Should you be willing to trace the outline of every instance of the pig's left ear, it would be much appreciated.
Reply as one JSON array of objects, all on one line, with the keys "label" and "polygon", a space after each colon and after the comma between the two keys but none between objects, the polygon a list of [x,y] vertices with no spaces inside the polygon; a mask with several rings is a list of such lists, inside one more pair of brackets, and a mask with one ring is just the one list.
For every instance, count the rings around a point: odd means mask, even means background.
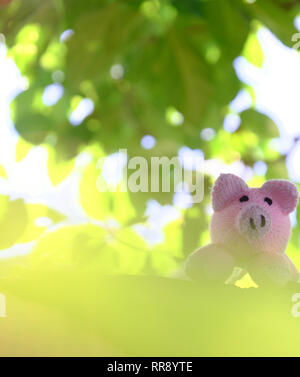
[{"label": "pig's left ear", "polygon": [[235,175],[231,174],[221,174],[214,184],[212,192],[212,202],[214,211],[219,211],[223,209],[236,199],[243,196],[243,195],[248,194],[249,190],[248,186],[242,179]]},{"label": "pig's left ear", "polygon": [[293,211],[296,207],[298,203],[298,190],[296,185],[288,181],[284,180],[270,180],[265,183],[261,188],[262,192],[276,202],[280,207],[283,213],[288,214]]}]

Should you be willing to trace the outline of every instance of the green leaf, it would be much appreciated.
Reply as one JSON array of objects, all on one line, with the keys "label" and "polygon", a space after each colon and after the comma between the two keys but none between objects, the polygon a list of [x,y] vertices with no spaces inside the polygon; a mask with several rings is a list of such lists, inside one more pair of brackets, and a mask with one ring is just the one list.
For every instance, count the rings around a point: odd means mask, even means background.
[{"label": "green leaf", "polygon": [[16,243],[21,237],[25,230],[28,223],[28,216],[25,204],[22,199],[12,201],[7,197],[1,195],[0,212],[1,210],[0,227],[1,234],[0,241],[0,249],[5,249],[10,247]]},{"label": "green leaf", "polygon": [[47,164],[49,176],[51,180],[51,181],[54,185],[58,185],[60,183],[70,175],[74,168],[75,164],[75,159],[71,160],[64,161],[57,161],[57,156],[54,149],[48,147],[48,160]]},{"label": "green leaf", "polygon": [[31,261],[33,266],[45,269],[80,267],[84,268],[85,266],[95,262],[101,255],[108,233],[102,228],[96,225],[84,224],[83,225],[69,226],[62,226],[57,229],[50,230],[42,235],[32,253]]},{"label": "green leaf", "polygon": [[297,33],[297,29],[294,25],[294,19],[297,14],[297,6],[293,7],[293,3],[291,8],[287,7],[285,8],[284,4],[277,4],[276,2],[267,0],[261,0],[255,2],[252,4],[244,5],[245,9],[251,17],[259,21],[268,28],[285,44],[290,47],[292,46],[292,41],[291,39],[293,34]]},{"label": "green leaf", "polygon": [[229,1],[218,0],[214,1],[206,1],[202,3],[205,11],[205,17],[208,22],[208,28],[222,50],[222,53],[228,56],[232,59],[238,56],[241,52],[249,32],[249,24],[242,11],[236,1]]},{"label": "green leaf", "polygon": [[7,176],[6,171],[2,165],[0,165],[0,178],[5,178],[3,179],[7,180]]},{"label": "green leaf", "polygon": [[263,114],[258,112],[253,109],[249,109],[241,113],[241,123],[240,130],[246,130],[254,132],[261,140],[266,139],[275,138],[280,136],[278,129],[276,125],[270,118]]},{"label": "green leaf", "polygon": [[[27,226],[23,234],[19,240],[18,238],[18,243],[24,243],[31,242],[37,240],[40,235],[50,226],[54,226],[55,224],[60,222],[64,220],[65,216],[54,210],[44,205],[38,204],[33,204],[27,203],[26,208],[28,219]],[[41,220],[41,222],[38,221]]]},{"label": "green leaf", "polygon": [[47,232],[42,235],[32,253],[30,267],[34,269],[51,270],[53,271],[67,268],[68,270],[73,269],[80,271],[87,269],[96,271],[103,274],[134,274],[141,273],[145,265],[147,256],[148,249],[146,244],[136,232],[129,228],[111,232],[100,226],[86,223],[81,225],[71,226],[62,226]]},{"label": "green leaf", "polygon": [[16,161],[19,162],[23,160],[27,155],[32,147],[32,144],[29,143],[24,140],[20,137],[18,140],[16,147]]},{"label": "green leaf", "polygon": [[99,192],[97,188],[97,183],[99,178],[100,172],[97,168],[96,163],[92,163],[84,170],[80,186],[80,202],[83,208],[88,215],[93,218],[99,220],[103,220],[109,216],[110,210],[110,198],[108,194],[104,192]]},{"label": "green leaf", "polygon": [[264,54],[262,48],[260,44],[257,35],[257,31],[256,33],[252,32],[248,37],[247,41],[244,47],[242,55],[252,64],[260,68],[261,68],[264,60]]},{"label": "green leaf", "polygon": [[110,187],[105,182],[102,177],[102,170],[98,168],[96,163],[93,162],[84,170],[80,186],[80,203],[87,214],[91,217],[95,219],[104,221],[113,219],[123,224],[131,221],[136,216],[136,212],[132,205],[128,191],[122,192],[119,186],[111,191]]}]

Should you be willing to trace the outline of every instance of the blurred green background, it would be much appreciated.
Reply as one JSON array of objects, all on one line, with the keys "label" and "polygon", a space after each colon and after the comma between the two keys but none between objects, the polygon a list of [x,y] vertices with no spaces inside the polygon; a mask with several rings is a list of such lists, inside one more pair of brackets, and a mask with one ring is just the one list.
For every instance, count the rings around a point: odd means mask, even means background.
[{"label": "blurred green background", "polygon": [[[256,307],[254,293],[249,294],[249,306],[235,307],[236,303],[245,300],[245,294],[228,287],[227,320],[221,329],[213,325],[219,318],[211,318],[218,291],[200,290],[207,309],[204,314],[196,288],[187,289],[186,282],[167,282],[159,277],[168,277],[177,272],[189,253],[209,242],[209,223],[211,214],[210,189],[219,173],[232,172],[244,178],[249,185],[260,186],[266,179],[285,178],[300,183],[300,117],[299,112],[300,64],[299,53],[293,47],[300,37],[300,3],[292,0],[63,0],[13,0],[9,6],[0,8],[0,106],[1,110],[0,149],[0,249],[0,273],[4,291],[17,296],[16,311],[34,313],[21,329],[34,327],[30,334],[39,334],[33,318],[43,318],[56,324],[59,340],[48,341],[50,334],[44,333],[28,344],[15,339],[12,330],[4,332],[10,348],[1,347],[1,353],[49,354],[155,355],[172,355],[253,354],[297,353],[293,327],[289,317],[290,296],[283,302],[269,304],[270,296],[256,296],[262,306],[261,323],[235,323]],[[188,188],[182,193],[100,192],[96,184],[100,176],[106,182],[117,186],[123,181],[122,170],[129,157],[144,156],[149,162],[152,156],[180,157],[184,169],[191,169],[186,162],[189,157],[204,158],[204,200],[194,204]],[[49,319],[43,310],[20,303],[19,298],[63,312],[67,323],[74,320],[81,346],[76,347],[60,318]],[[270,334],[272,325],[287,335],[286,344],[277,350],[273,338],[264,334],[264,343],[244,340],[253,334],[253,325]],[[299,212],[292,214],[293,235],[288,248],[289,256],[300,269],[300,237]],[[195,313],[210,324],[196,329],[191,319]],[[120,295],[124,317],[118,317],[119,306],[105,295]],[[238,285],[243,288],[256,286],[247,275]],[[163,334],[160,348],[154,336],[159,328]],[[168,296],[170,301],[161,314],[158,308]],[[245,333],[241,337],[227,339],[235,331]],[[132,280],[118,280],[120,275],[133,275]],[[149,296],[149,302],[141,301],[143,289]],[[105,280],[108,275],[116,275],[116,282]],[[270,320],[273,307],[279,314]],[[13,329],[19,319],[9,320]],[[136,327],[127,325],[135,317]],[[108,156],[103,167],[98,161]],[[276,324],[279,320],[284,322],[280,330]],[[176,302],[184,307],[178,313]],[[194,330],[197,334],[192,342],[190,337]],[[175,312],[173,323],[168,315]],[[139,339],[141,329],[147,332]],[[140,314],[132,317],[131,310]],[[36,346],[42,339],[44,346]]]}]

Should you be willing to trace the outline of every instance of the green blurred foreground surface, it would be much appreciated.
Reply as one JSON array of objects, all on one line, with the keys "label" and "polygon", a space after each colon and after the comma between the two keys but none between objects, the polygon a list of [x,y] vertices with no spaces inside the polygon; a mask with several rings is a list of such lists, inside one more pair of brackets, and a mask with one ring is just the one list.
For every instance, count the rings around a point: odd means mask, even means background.
[{"label": "green blurred foreground surface", "polygon": [[[82,214],[81,220],[71,218],[61,209],[22,194],[22,186],[13,191],[14,195],[0,195],[0,253],[9,247],[33,242],[33,252],[24,258],[0,261],[0,292],[7,295],[7,317],[0,320],[0,355],[205,356],[257,356],[299,356],[298,335],[300,320],[292,317],[292,295],[300,291],[298,286],[281,289],[244,289],[226,286],[215,287],[167,278],[177,271],[190,253],[209,242],[210,191],[214,178],[214,169],[205,171],[204,200],[183,208],[173,207],[173,193],[100,192],[95,184],[102,173],[98,160],[126,147],[129,157],[175,157],[182,146],[188,151],[197,149],[216,167],[239,164],[253,173],[249,185],[259,186],[267,179],[288,177],[285,154],[280,154],[272,142],[280,136],[276,123],[257,111],[254,90],[239,80],[232,65],[239,55],[260,70],[265,58],[257,33],[267,27],[286,47],[292,47],[291,37],[296,31],[294,20],[300,11],[300,2],[285,0],[232,1],[166,0],[14,0],[11,5],[0,10],[0,30],[6,39],[7,57],[15,62],[24,80],[23,90],[11,103],[11,113],[18,139],[13,148],[15,165],[22,164],[39,145],[46,152],[47,162],[37,176],[48,175],[54,188],[60,188],[73,173],[79,178],[69,192],[77,195]],[[299,210],[288,251],[292,260],[300,267],[299,238],[300,240]],[[250,98],[249,108],[236,114],[229,105],[242,89]],[[229,114],[240,117],[241,123],[234,133],[223,128],[223,120]],[[11,168],[1,161],[0,182],[10,184]],[[142,148],[141,139],[147,135],[154,136],[156,143],[151,149]],[[265,163],[268,169],[261,176],[251,170],[257,161]],[[54,101],[44,100],[49,88],[62,94]],[[160,208],[155,218],[147,210],[150,199]],[[176,217],[161,222],[167,211],[176,211]],[[247,276],[238,287],[255,286]],[[89,112],[79,119],[81,106],[89,106]],[[147,240],[137,232],[137,226],[150,236]]]},{"label": "green blurred foreground surface", "polygon": [[[235,287],[195,285],[189,282],[161,278],[125,277],[102,279],[89,275],[74,276],[74,274],[65,272],[40,276],[33,275],[4,290],[8,293],[9,312],[7,319],[0,321],[2,342],[0,348],[2,355],[77,356],[251,356],[300,356],[299,345],[300,318],[293,318],[291,297],[300,288],[294,287],[273,290],[255,289],[243,290]],[[14,296],[15,292],[22,292],[23,300]]]}]

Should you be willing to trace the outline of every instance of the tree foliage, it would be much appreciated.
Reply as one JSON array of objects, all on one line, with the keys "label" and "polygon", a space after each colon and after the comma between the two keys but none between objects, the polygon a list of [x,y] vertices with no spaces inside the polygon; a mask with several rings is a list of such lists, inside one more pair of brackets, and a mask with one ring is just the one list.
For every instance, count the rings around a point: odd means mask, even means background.
[{"label": "tree foliage", "polygon": [[[291,36],[295,33],[294,20],[300,9],[298,2],[289,0],[261,0],[257,1],[221,0],[14,0],[10,6],[0,9],[0,31],[5,35],[9,58],[14,60],[26,82],[26,87],[11,103],[11,115],[19,137],[16,147],[16,161],[23,161],[35,146],[42,146],[48,153],[48,173],[54,186],[59,186],[74,171],[81,175],[78,190],[79,201],[85,215],[77,224],[50,206],[0,196],[0,248],[3,250],[16,244],[34,242],[33,251],[25,264],[14,269],[11,276],[28,276],[34,271],[76,270],[98,274],[143,274],[168,276],[179,268],[189,253],[208,242],[210,190],[213,180],[209,171],[205,172],[205,195],[203,201],[183,209],[172,205],[174,193],[114,192],[100,192],[97,184],[101,171],[99,160],[126,148],[129,157],[142,156],[149,162],[152,156],[177,156],[180,148],[201,149],[207,161],[214,159],[226,164],[241,163],[250,168],[258,161],[263,161],[269,166],[265,176],[253,176],[250,184],[261,184],[266,178],[288,178],[284,155],[273,149],[271,141],[279,135],[277,125],[270,119],[256,110],[253,90],[238,79],[233,63],[237,57],[243,56],[256,67],[262,67],[264,54],[257,37],[257,31],[265,26],[287,46],[291,48]],[[223,127],[224,118],[232,112],[230,103],[242,89],[252,98],[252,106],[238,114],[242,123],[235,133],[229,133]],[[288,252],[300,268],[300,258],[297,254],[300,232],[299,225],[294,231]],[[142,147],[141,140],[146,135],[152,135],[156,141],[155,147],[149,150]],[[161,223],[157,225],[147,210],[149,202],[155,203]],[[72,117],[82,104],[88,104],[91,110],[75,122]],[[52,89],[62,95],[52,103],[45,102],[45,92]],[[175,211],[174,219],[164,221],[163,217],[167,210]],[[52,229],[38,222],[40,218],[51,219]],[[0,179],[10,180],[5,168],[0,169]],[[82,155],[89,156],[87,163],[80,165],[77,160]],[[201,133],[209,128],[212,138],[201,138]],[[140,234],[148,234],[148,239],[159,238],[158,243],[150,243]],[[44,293],[38,289],[35,298],[39,300]]]},{"label": "tree foliage", "polygon": [[[237,1],[167,1],[151,0],[139,1],[55,0],[32,0],[27,2],[16,0],[12,5],[2,10],[0,24],[8,45],[8,55],[13,58],[27,82],[27,88],[17,96],[12,104],[12,117],[20,137],[16,149],[16,160],[22,161],[34,145],[42,145],[48,150],[48,172],[54,185],[60,184],[74,169],[76,157],[84,151],[92,157],[88,165],[81,168],[80,201],[89,221],[99,221],[94,235],[99,238],[99,251],[111,247],[102,241],[121,231],[133,235],[132,225],[139,223],[149,227],[145,213],[147,201],[154,198],[162,205],[172,204],[173,193],[99,193],[96,183],[101,171],[96,163],[101,158],[126,147],[129,157],[142,156],[150,161],[151,156],[176,156],[180,147],[201,148],[206,159],[220,159],[229,164],[239,160],[251,167],[259,159],[269,164],[266,178],[287,177],[284,158],[271,147],[270,140],[278,135],[277,127],[269,118],[255,110],[255,99],[250,89],[239,81],[233,66],[234,59],[241,55],[258,67],[262,65],[264,56],[255,32],[264,25],[288,46],[294,31],[293,20],[298,10],[297,4],[290,1],[274,1],[264,0],[257,2]],[[196,204],[190,209],[180,210],[180,218],[164,230],[164,239],[158,247],[164,252],[156,254],[149,245],[144,247],[146,251],[139,268],[133,268],[134,272],[156,271],[166,273],[195,248],[207,240],[209,189],[212,181],[208,173],[205,180],[205,200],[200,204]],[[233,135],[222,128],[224,117],[231,112],[229,105],[241,89],[248,91],[253,99],[252,108],[240,113],[241,125]],[[12,201],[6,211],[20,211],[20,226],[8,233],[3,248],[17,241],[28,220],[27,206]],[[71,114],[87,98],[93,105],[91,111],[74,125]],[[44,100],[45,90],[59,87],[62,92],[61,98],[49,104]],[[147,134],[154,136],[157,142],[152,150],[143,149],[139,141]],[[217,132],[211,141],[200,139],[201,131],[208,128]],[[99,228],[113,219],[121,229],[106,230],[106,234]],[[179,235],[176,241],[167,245],[168,232]],[[72,232],[74,245],[79,233],[86,231],[79,226]],[[60,237],[56,237],[57,244],[64,241],[63,229]],[[159,266],[159,254],[166,269]],[[253,182],[260,182],[260,177],[254,177]],[[136,244],[133,237],[128,244]],[[135,251],[127,249],[128,256]]]}]

